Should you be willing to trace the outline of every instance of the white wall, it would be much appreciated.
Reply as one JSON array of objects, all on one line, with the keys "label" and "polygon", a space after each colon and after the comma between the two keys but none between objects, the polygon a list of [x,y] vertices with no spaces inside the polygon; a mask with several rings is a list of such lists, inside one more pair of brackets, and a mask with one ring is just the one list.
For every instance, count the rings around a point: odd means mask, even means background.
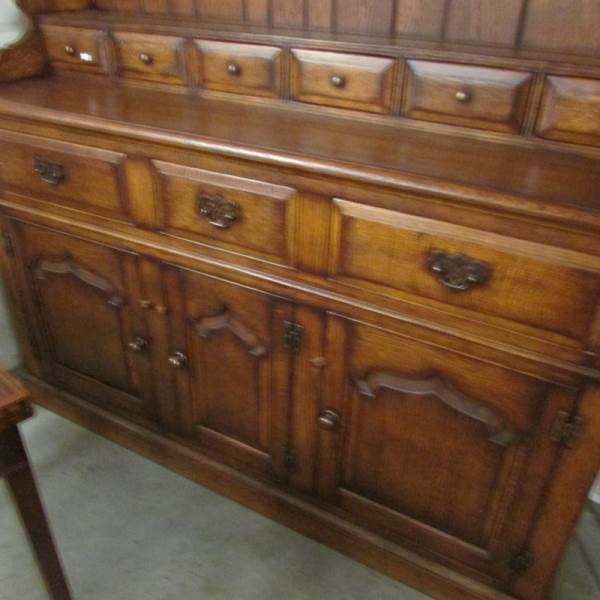
[{"label": "white wall", "polygon": [[0,47],[10,44],[18,39],[26,28],[26,19],[16,6],[12,0],[0,0]]}]

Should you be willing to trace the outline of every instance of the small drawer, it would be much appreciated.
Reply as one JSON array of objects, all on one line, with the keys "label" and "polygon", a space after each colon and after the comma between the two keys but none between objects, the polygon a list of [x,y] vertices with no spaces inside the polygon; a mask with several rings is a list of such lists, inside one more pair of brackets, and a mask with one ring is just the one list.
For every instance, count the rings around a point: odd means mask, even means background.
[{"label": "small drawer", "polygon": [[158,161],[154,161],[158,181],[161,227],[164,232],[182,238],[276,263],[288,263],[289,247],[290,211],[295,190],[288,187],[207,170]]},{"label": "small drawer", "polygon": [[113,35],[117,49],[118,62],[120,75],[124,77],[180,85],[185,85],[186,81],[183,57],[184,45],[184,40],[177,37],[160,36],[125,32],[115,32]]},{"label": "small drawer", "polygon": [[330,106],[348,108],[379,113],[390,113],[392,99],[395,61],[390,58],[295,49],[292,53],[291,88],[291,95],[294,100]]},{"label": "small drawer", "polygon": [[536,128],[537,135],[546,139],[600,146],[600,81],[591,79],[550,76],[546,81],[543,94],[542,105]]},{"label": "small drawer", "polygon": [[411,118],[503,132],[519,132],[525,115],[532,79],[531,73],[492,68],[423,61],[408,61],[405,91],[402,106],[402,115]]},{"label": "small drawer", "polygon": [[124,220],[130,220],[125,194],[120,184],[124,179],[123,165],[126,158],[124,154],[112,151],[9,132],[0,131],[0,181],[7,186],[41,200],[113,218]]},{"label": "small drawer", "polygon": [[198,81],[200,86],[205,89],[268,97],[279,97],[281,88],[281,49],[276,47],[203,40],[196,40],[195,44],[198,50]]},{"label": "small drawer", "polygon": [[105,73],[107,69],[107,56],[106,49],[107,35],[104,31],[49,25],[42,25],[42,30],[49,58],[54,66],[85,70],[89,72],[98,72]]},{"label": "small drawer", "polygon": [[499,317],[579,340],[585,337],[593,317],[600,287],[600,277],[591,274],[580,258],[567,262],[563,251],[491,233],[482,234],[469,228],[342,200],[334,200],[337,206],[333,239],[339,240],[332,259],[331,276],[341,283],[389,296],[427,298],[440,308],[440,303],[464,309],[490,317]]}]

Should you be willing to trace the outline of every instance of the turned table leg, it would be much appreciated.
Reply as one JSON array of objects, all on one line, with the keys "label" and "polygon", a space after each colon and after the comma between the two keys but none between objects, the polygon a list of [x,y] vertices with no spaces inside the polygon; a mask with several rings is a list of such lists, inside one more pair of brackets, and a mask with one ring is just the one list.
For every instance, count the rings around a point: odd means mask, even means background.
[{"label": "turned table leg", "polygon": [[0,432],[0,473],[6,480],[21,517],[52,600],[72,600],[68,587],[40,497],[18,429],[16,425],[8,429]]}]

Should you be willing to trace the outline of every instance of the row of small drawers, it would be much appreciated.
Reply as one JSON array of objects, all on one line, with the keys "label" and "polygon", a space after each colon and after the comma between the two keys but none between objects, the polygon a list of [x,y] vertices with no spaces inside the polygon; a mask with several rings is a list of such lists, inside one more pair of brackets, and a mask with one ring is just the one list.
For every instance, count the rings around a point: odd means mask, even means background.
[{"label": "row of small drawers", "polygon": [[[153,159],[145,178],[154,180],[150,194],[146,191],[137,197],[128,193],[128,166],[132,160],[124,153],[4,131],[0,132],[0,181],[10,190],[71,209],[135,224],[141,203],[154,217],[146,226],[176,239],[198,244],[200,248],[227,252],[231,262],[248,259],[285,267],[295,267],[326,277],[337,285],[387,297],[424,298],[437,307],[450,306],[503,323],[510,321],[565,339],[585,341],[600,292],[600,277],[579,264],[566,264],[563,258],[553,261],[548,247],[540,260],[540,247],[527,249],[527,245],[507,237],[487,234],[484,241],[475,231],[423,217],[417,217],[340,198],[324,198],[317,200],[326,210],[302,210],[302,203],[309,201],[294,187],[271,182],[257,167],[252,178]],[[298,243],[311,246],[310,253],[325,252],[315,268],[294,262]],[[309,214],[318,214],[319,222],[295,222]],[[323,227],[322,219],[331,220],[330,226]],[[307,232],[298,240],[297,231]]]},{"label": "row of small drawers", "polygon": [[[54,65],[105,73],[108,67],[109,39],[113,40],[120,75],[127,78],[186,86],[190,79],[205,89],[255,96],[278,98],[282,96],[282,49],[273,46],[206,40],[187,41],[182,38],[114,31],[111,38],[102,31],[46,25],[43,29],[50,58]],[[409,60],[406,65],[405,84],[400,110],[402,115],[410,118],[510,133],[521,133],[533,88],[533,75],[525,71],[425,61]],[[394,111],[393,103],[399,75],[398,63],[394,58],[300,49],[292,49],[291,54],[290,97],[298,101],[386,114]],[[547,80],[536,128],[537,135],[550,139],[600,145],[600,80],[550,76]]]}]

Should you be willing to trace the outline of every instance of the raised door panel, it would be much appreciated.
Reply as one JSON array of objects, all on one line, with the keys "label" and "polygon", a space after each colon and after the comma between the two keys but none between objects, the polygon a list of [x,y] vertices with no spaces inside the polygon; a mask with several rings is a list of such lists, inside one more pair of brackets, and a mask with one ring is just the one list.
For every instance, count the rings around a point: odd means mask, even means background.
[{"label": "raised door panel", "polygon": [[150,366],[148,359],[150,349],[144,322],[134,305],[133,292],[139,285],[137,278],[137,256],[129,254],[53,231],[32,226],[17,225],[18,244],[27,272],[25,276],[35,300],[35,312],[32,316],[40,333],[41,349],[48,375],[59,386],[105,407],[144,417],[154,418]]},{"label": "raised door panel", "polygon": [[559,448],[551,439],[552,426],[560,411],[570,411],[575,399],[574,392],[479,360],[434,347],[377,328],[332,316],[328,323],[327,375],[326,394],[322,401],[319,470],[319,487],[322,498],[339,506],[350,518],[402,543],[412,544],[419,552],[432,553],[501,582],[510,577],[511,550],[525,544],[529,524]]},{"label": "raised door panel", "polygon": [[239,285],[195,272],[171,267],[164,267],[171,310],[171,363],[176,372],[177,395],[180,400],[181,433],[196,444],[234,466],[249,469],[263,477],[285,477],[284,454],[288,439],[290,358],[284,344],[284,324],[292,318],[292,305],[285,300]]}]

